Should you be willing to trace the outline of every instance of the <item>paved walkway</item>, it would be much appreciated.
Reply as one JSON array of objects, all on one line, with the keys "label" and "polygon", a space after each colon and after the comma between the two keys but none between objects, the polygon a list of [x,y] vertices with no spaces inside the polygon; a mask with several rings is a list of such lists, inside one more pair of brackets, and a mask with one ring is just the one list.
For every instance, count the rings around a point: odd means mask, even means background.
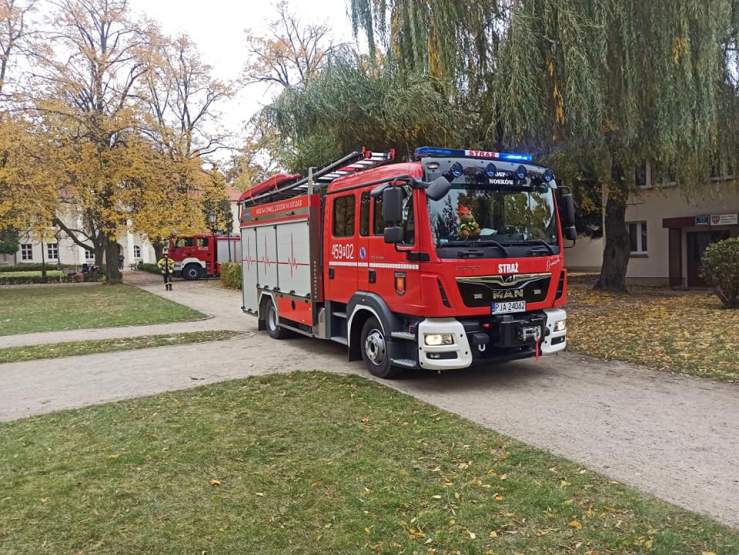
[{"label": "paved walkway", "polygon": [[[604,362],[570,353],[535,361],[520,361],[493,368],[481,368],[438,375],[418,371],[401,380],[383,383],[495,430],[570,459],[615,479],[694,511],[704,513],[739,528],[739,386],[655,372],[618,362]],[[245,331],[245,335],[228,341],[0,365],[3,386],[0,390],[0,420],[11,420],[35,414],[192,387],[207,383],[268,373],[316,369],[368,376],[361,363],[347,363],[344,347],[303,337],[277,342],[256,331],[254,318],[240,314],[240,295],[203,282],[175,285],[174,299],[209,312]],[[152,291],[164,296],[161,288]]]}]

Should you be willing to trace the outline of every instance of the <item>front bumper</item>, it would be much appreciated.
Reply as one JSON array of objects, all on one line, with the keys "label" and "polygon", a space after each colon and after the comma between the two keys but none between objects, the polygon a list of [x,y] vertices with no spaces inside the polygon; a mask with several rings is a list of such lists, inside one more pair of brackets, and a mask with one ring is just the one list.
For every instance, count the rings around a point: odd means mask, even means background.
[{"label": "front bumper", "polygon": [[[543,355],[552,354],[566,349],[566,329],[563,324],[557,324],[566,320],[566,312],[562,309],[547,309],[539,312],[510,315],[504,318],[479,319],[427,318],[418,324],[417,330],[418,364],[420,368],[432,370],[445,370],[466,368],[476,363],[481,363],[528,358],[536,355],[536,335],[539,336],[539,352]],[[424,344],[426,334],[451,334],[454,344],[432,346]]]}]

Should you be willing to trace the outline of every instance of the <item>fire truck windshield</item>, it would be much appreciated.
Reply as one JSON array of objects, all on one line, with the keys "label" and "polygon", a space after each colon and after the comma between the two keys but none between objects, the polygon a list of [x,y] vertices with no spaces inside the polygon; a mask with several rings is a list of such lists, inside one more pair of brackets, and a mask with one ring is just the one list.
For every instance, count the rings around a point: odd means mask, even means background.
[{"label": "fire truck windshield", "polygon": [[481,247],[494,245],[508,257],[508,246],[536,246],[553,254],[558,251],[555,210],[552,189],[547,186],[507,186],[458,182],[452,184],[450,191],[443,199],[428,202],[431,227],[437,249],[448,247]]}]

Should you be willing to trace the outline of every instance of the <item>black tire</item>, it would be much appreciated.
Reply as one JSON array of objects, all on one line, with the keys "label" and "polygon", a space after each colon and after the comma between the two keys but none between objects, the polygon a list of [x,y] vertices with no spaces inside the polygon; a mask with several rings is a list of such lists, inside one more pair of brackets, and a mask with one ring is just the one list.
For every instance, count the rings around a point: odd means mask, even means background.
[{"label": "black tire", "polygon": [[265,301],[266,308],[265,313],[265,324],[267,331],[271,338],[276,339],[284,339],[289,335],[287,330],[279,326],[277,312],[273,301]]},{"label": "black tire", "polygon": [[383,328],[375,317],[371,316],[365,322],[362,328],[360,339],[361,354],[367,368],[372,375],[380,378],[389,379],[397,376],[401,371],[397,368],[392,366],[388,350]]},{"label": "black tire", "polygon": [[200,266],[194,263],[190,263],[185,266],[182,270],[181,274],[184,279],[190,281],[196,280],[200,278],[202,270]]}]

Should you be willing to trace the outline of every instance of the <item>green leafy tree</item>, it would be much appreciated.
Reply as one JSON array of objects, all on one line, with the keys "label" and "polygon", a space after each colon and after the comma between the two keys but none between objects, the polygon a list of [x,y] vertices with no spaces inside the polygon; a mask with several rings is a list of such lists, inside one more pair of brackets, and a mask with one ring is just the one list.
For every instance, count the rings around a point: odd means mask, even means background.
[{"label": "green leafy tree", "polygon": [[[383,0],[351,0],[354,27],[364,31],[371,46],[381,44],[404,72],[419,69],[451,86],[451,98],[465,107],[470,119],[480,127],[481,138],[495,144],[522,147],[548,156],[552,166],[565,168],[564,176],[574,183],[575,176],[588,173],[590,181],[605,186],[606,244],[598,287],[624,291],[629,254],[628,230],[625,221],[626,201],[635,188],[634,167],[643,159],[654,159],[674,171],[679,185],[689,192],[707,180],[712,162],[718,157],[737,168],[738,105],[736,52],[739,35],[739,4],[734,0],[652,0],[523,0],[496,4],[485,18],[475,15],[480,7],[451,0]],[[444,24],[455,28],[439,34]],[[459,17],[462,8],[470,17]]]}]

